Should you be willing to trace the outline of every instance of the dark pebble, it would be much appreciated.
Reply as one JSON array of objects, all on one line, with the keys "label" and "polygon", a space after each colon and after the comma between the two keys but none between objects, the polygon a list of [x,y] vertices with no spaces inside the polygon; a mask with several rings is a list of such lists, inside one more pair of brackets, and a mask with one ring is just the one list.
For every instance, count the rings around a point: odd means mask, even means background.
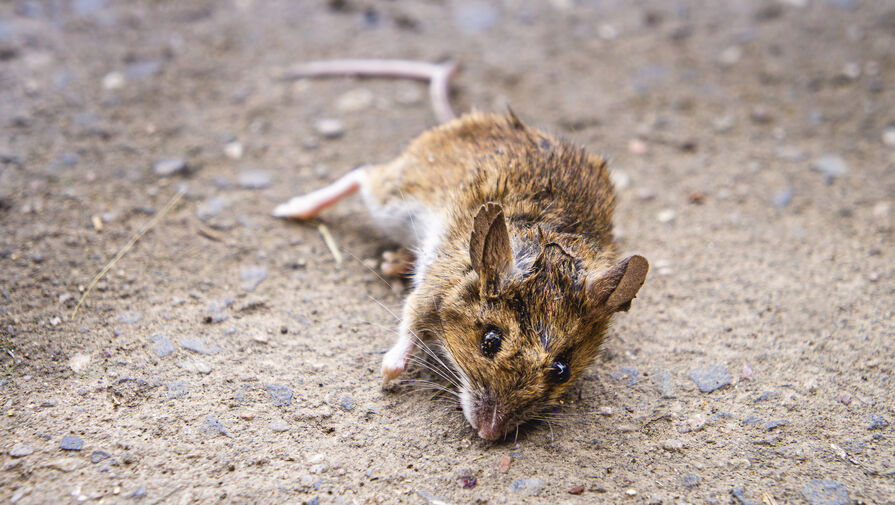
[{"label": "dark pebble", "polygon": [[631,386],[635,385],[638,381],[639,371],[633,368],[622,368],[610,373],[609,376],[613,379],[617,381],[622,382],[626,385]]},{"label": "dark pebble", "polygon": [[831,480],[813,479],[801,489],[802,496],[812,505],[847,505],[851,503],[848,493],[844,485]]},{"label": "dark pebble", "polygon": [[718,364],[710,364],[710,365],[695,369],[690,372],[689,377],[697,386],[701,392],[706,393],[712,392],[720,388],[731,384],[731,378],[727,373],[725,366]]},{"label": "dark pebble", "polygon": [[350,395],[346,395],[341,399],[340,404],[341,408],[346,411],[350,411],[355,408],[355,404],[353,399]]},{"label": "dark pebble", "polygon": [[90,461],[95,464],[106,459],[110,457],[110,455],[108,452],[101,450],[96,450],[91,453],[90,457]]},{"label": "dark pebble", "polygon": [[150,338],[151,346],[152,351],[160,358],[164,358],[174,352],[175,350],[171,342],[163,335],[156,335]]},{"label": "dark pebble", "polygon": [[273,383],[264,385],[274,402],[274,406],[290,406],[293,395],[292,391],[288,386]]},{"label": "dark pebble", "polygon": [[865,418],[866,422],[865,426],[868,430],[881,429],[887,428],[889,424],[887,420],[881,416],[877,414],[870,414]]},{"label": "dark pebble", "polygon": [[64,450],[73,451],[80,451],[83,445],[83,440],[79,437],[71,435],[64,436],[60,445],[60,449]]}]

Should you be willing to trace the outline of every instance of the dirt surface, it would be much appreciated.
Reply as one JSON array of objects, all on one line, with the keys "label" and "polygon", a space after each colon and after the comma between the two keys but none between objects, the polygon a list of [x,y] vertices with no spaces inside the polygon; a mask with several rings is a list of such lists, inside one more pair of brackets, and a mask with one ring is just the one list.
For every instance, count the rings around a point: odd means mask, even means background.
[{"label": "dirt surface", "polygon": [[[895,260],[892,219],[895,207],[895,4],[868,0],[710,1],[394,2],[194,1],[7,1],[0,3],[0,259],[0,499],[5,503],[595,503],[895,503]],[[323,217],[346,259],[337,265],[316,227],[270,219],[274,204],[330,181],[357,164],[387,160],[434,122],[423,83],[356,79],[284,81],[279,73],[298,61],[337,57],[394,57],[462,63],[453,87],[455,108],[501,111],[508,102],[523,119],[611,157],[619,194],[617,220],[620,250],[649,257],[653,270],[630,312],[617,316],[603,355],[573,390],[556,423],[534,425],[501,444],[479,441],[451,403],[409,386],[381,392],[378,367],[393,335],[402,295],[370,272],[390,244],[374,234],[355,199],[326,212]],[[71,310],[94,275],[182,188],[186,195],[96,286],[75,318]],[[704,372],[729,385],[703,394],[691,377]],[[341,120],[326,138],[322,118]]]}]

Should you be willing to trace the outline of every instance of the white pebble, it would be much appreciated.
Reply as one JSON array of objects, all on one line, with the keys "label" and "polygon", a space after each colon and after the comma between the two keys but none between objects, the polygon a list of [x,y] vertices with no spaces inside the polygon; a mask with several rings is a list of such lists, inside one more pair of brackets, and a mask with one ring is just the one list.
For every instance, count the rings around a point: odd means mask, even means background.
[{"label": "white pebble", "polygon": [[344,124],[341,120],[333,118],[324,118],[317,121],[315,125],[316,131],[325,138],[337,138],[343,135],[345,130]]},{"label": "white pebble", "polygon": [[885,129],[882,136],[882,140],[887,146],[895,148],[895,126],[890,126]]},{"label": "white pebble", "polygon": [[341,95],[336,102],[336,108],[341,112],[359,112],[367,109],[372,105],[374,98],[373,92],[366,88],[358,88],[349,91]]},{"label": "white pebble", "polygon": [[242,158],[244,153],[244,147],[240,142],[234,141],[227,143],[224,147],[224,153],[227,157],[232,159],[237,160]]},{"label": "white pebble", "polygon": [[107,90],[115,90],[119,89],[123,87],[125,83],[125,79],[124,75],[120,72],[114,71],[116,72],[111,72],[105,75],[102,80],[102,87]]},{"label": "white pebble", "polygon": [[674,220],[676,215],[674,209],[662,209],[656,216],[657,220],[662,223],[669,223]]}]

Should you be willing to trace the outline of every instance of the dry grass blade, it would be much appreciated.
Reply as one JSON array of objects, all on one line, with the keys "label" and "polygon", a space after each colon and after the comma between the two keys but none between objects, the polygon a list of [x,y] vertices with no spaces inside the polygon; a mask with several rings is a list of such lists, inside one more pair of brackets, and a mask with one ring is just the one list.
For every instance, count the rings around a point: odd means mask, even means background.
[{"label": "dry grass blade", "polygon": [[762,493],[762,502],[766,505],[777,505],[777,503],[775,499],[766,491]]},{"label": "dry grass blade", "polygon": [[323,224],[319,224],[318,229],[324,241],[338,265],[342,265],[343,258],[333,237],[327,227]]},{"label": "dry grass blade", "polygon": [[138,240],[150,230],[155,227],[160,220],[178,203],[185,193],[185,189],[181,189],[169,200],[159,213],[154,216],[142,229],[132,236],[126,245],[120,249],[113,259],[105,265],[103,269],[95,275],[79,299],[77,304],[73,310],[70,319],[74,319],[77,314],[80,307],[93,288],[135,244]]}]

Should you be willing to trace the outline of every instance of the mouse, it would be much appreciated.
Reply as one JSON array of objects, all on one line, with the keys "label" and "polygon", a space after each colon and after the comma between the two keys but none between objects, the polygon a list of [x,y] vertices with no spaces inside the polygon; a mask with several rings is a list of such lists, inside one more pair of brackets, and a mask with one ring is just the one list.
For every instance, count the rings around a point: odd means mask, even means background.
[{"label": "mouse", "polygon": [[614,313],[628,310],[647,277],[649,263],[641,254],[617,258],[613,234],[615,195],[606,159],[524,123],[509,109],[503,114],[472,112],[420,134],[394,161],[357,167],[329,185],[280,204],[272,211],[275,217],[307,220],[349,195],[359,191],[372,220],[384,234],[413,253],[409,292],[401,312],[397,339],[383,357],[381,372],[385,384],[404,373],[416,348],[439,348],[466,421],[482,440],[497,440],[544,411],[556,407],[568,387],[575,382],[596,358]]}]

